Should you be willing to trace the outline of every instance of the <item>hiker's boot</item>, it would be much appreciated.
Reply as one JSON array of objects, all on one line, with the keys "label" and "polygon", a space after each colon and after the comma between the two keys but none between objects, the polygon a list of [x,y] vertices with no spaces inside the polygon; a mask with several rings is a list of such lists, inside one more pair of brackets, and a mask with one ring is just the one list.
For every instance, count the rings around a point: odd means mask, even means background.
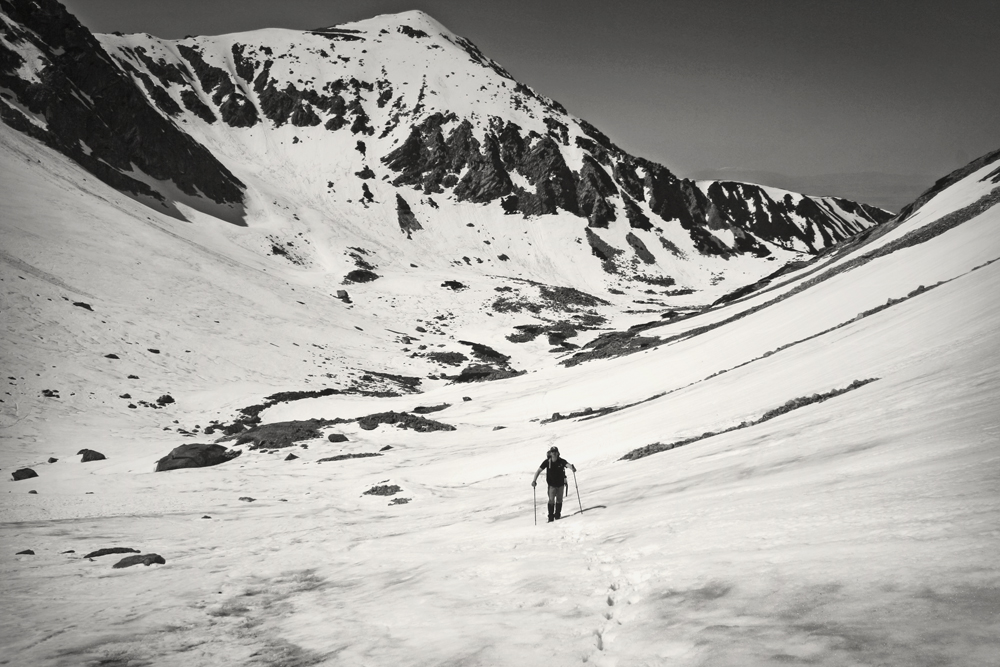
[{"label": "hiker's boot", "polygon": [[562,502],[556,502],[555,505],[555,509],[554,518],[558,521],[561,517]]},{"label": "hiker's boot", "polygon": [[555,518],[555,505],[552,503],[548,503],[548,522],[553,522]]}]

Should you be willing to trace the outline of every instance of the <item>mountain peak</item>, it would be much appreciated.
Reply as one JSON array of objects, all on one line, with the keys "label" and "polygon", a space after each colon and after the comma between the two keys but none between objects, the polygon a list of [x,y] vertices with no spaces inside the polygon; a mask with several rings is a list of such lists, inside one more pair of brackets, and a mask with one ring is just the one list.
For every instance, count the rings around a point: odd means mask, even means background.
[{"label": "mountain peak", "polygon": [[417,9],[402,12],[381,14],[367,19],[353,21],[315,30],[315,32],[321,32],[325,30],[353,30],[374,36],[381,34],[401,33],[416,38],[436,37],[442,36],[450,40],[456,36],[449,29],[425,12]]}]

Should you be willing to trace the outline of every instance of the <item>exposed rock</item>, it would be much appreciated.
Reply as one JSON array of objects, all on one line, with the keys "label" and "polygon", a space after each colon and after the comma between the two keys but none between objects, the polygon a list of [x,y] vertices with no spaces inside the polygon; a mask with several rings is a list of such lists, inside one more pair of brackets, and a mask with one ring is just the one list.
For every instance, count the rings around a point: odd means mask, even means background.
[{"label": "exposed rock", "polygon": [[455,431],[454,426],[406,413],[390,411],[365,416],[358,419],[359,426],[365,430],[373,430],[381,424],[393,424],[400,428],[411,429],[420,432],[447,431]]},{"label": "exposed rock", "polygon": [[394,448],[390,445],[385,445],[378,451],[382,452],[387,451],[392,449]]},{"label": "exposed rock", "polygon": [[334,443],[345,442],[349,441],[348,437],[345,435],[337,433],[331,433],[328,437],[329,442]]},{"label": "exposed rock", "polygon": [[297,456],[293,453],[289,453],[285,458],[284,460],[287,461],[295,460],[299,458],[298,456]]},{"label": "exposed rock", "polygon": [[15,555],[35,555],[34,551],[30,549],[27,549],[16,553]]},{"label": "exposed rock", "polygon": [[616,216],[612,205],[607,201],[608,197],[617,195],[618,191],[612,179],[596,161],[591,156],[585,156],[582,168],[578,176],[577,191],[580,213],[588,218],[591,227],[607,227],[610,222],[615,220]]},{"label": "exposed rock", "polygon": [[458,366],[468,360],[467,356],[458,352],[443,352],[433,351],[421,355],[437,363],[447,365]]},{"label": "exposed rock", "polygon": [[77,307],[83,308],[87,310],[92,312],[94,310],[93,309],[90,304],[83,302],[73,302],[72,306],[73,305]]},{"label": "exposed rock", "polygon": [[29,490],[28,493],[31,494],[37,494],[37,490]]},{"label": "exposed rock", "polygon": [[299,442],[323,437],[320,429],[337,422],[329,420],[317,419],[282,422],[278,422],[256,426],[240,434],[236,441],[236,445],[249,444],[251,450],[266,448],[277,449],[289,447]]},{"label": "exposed rock", "polygon": [[102,548],[87,554],[82,558],[95,558],[107,555],[127,553],[140,553],[140,551],[132,548],[114,547],[110,548]]},{"label": "exposed rock", "polygon": [[397,485],[377,485],[362,493],[365,495],[390,496],[400,492],[402,488]]},{"label": "exposed rock", "polygon": [[228,450],[224,446],[216,444],[201,444],[193,443],[179,446],[157,462],[155,472],[166,471],[187,468],[196,468],[214,466],[228,461],[240,455],[239,451]]},{"label": "exposed rock", "polygon": [[623,253],[623,251],[612,246],[606,242],[588,228],[585,233],[588,242],[591,247],[593,255],[601,260],[602,268],[608,273],[617,273],[618,269],[615,263],[615,258]]},{"label": "exposed rock", "polygon": [[393,498],[389,503],[389,505],[397,505],[406,504],[410,502],[411,498]]},{"label": "exposed rock", "polygon": [[238,500],[241,501],[251,503],[256,501],[256,499],[252,497],[246,496],[242,496],[244,497],[239,497]]},{"label": "exposed rock", "polygon": [[638,257],[644,262],[648,264],[653,264],[656,260],[655,256],[649,251],[647,247],[638,236],[631,232],[626,234],[626,240],[633,249]]},{"label": "exposed rock", "polygon": [[398,223],[401,230],[406,233],[408,239],[412,238],[412,232],[422,230],[422,227],[412,212],[407,202],[397,192],[397,207]]},{"label": "exposed rock", "polygon": [[116,360],[120,359],[119,355],[112,353],[111,353],[104,355],[106,359],[111,359]]},{"label": "exposed rock", "polygon": [[57,462],[58,460],[58,459],[54,457],[50,457],[47,462],[51,464]]},{"label": "exposed rock", "polygon": [[456,383],[481,382],[505,379],[518,376],[524,374],[524,371],[518,371],[507,368],[498,368],[483,364],[471,364],[463,369],[458,376],[450,376],[449,379]]},{"label": "exposed rock", "polygon": [[382,455],[379,453],[374,453],[366,452],[364,453],[355,453],[336,455],[331,457],[327,457],[317,460],[317,463],[330,462],[362,458],[368,458]]},{"label": "exposed rock", "polygon": [[77,454],[82,456],[81,462],[88,462],[95,461],[104,460],[107,458],[103,454],[94,450],[88,449],[83,449],[77,452]]},{"label": "exposed rock", "polygon": [[164,394],[159,397],[156,402],[162,406],[176,402],[169,394]]},{"label": "exposed rock", "polygon": [[349,272],[344,279],[344,283],[364,283],[371,282],[379,278],[380,276],[372,271],[364,269],[356,269]]},{"label": "exposed rock", "polygon": [[122,559],[112,566],[115,569],[121,569],[141,564],[147,566],[154,564],[166,564],[165,558],[157,554],[143,554],[126,557]]}]

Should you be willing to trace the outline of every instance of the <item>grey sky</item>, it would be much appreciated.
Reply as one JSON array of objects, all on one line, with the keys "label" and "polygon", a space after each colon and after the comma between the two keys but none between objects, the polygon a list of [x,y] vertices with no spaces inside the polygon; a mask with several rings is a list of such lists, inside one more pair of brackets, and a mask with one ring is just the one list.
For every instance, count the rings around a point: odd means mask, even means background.
[{"label": "grey sky", "polygon": [[476,44],[520,80],[564,104],[569,111],[592,122],[629,151],[663,163],[682,176],[726,176],[803,189],[818,194],[840,194],[896,209],[951,169],[1000,146],[1000,3],[993,0],[766,0],[663,0],[659,1],[511,0],[504,2],[432,0],[62,0],[93,31],[147,32],[165,38],[239,31],[264,27],[313,28],[393,12],[420,8]]}]

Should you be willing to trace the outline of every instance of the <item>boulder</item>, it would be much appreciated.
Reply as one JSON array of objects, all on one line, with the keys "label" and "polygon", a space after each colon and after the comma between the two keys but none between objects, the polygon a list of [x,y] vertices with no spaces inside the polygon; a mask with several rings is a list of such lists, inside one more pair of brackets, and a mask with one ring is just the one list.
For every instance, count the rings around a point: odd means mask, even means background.
[{"label": "boulder", "polygon": [[33,470],[29,468],[23,468],[13,472],[12,475],[14,481],[19,481],[36,477],[39,475]]},{"label": "boulder", "polygon": [[93,461],[104,460],[107,458],[103,454],[94,450],[87,449],[83,449],[78,452],[78,455],[82,455],[81,462],[88,462]]},{"label": "boulder", "polygon": [[165,559],[157,554],[145,554],[141,555],[135,555],[124,558],[113,565],[113,569],[119,569],[141,564],[147,566],[154,564],[165,564]]},{"label": "boulder", "polygon": [[349,441],[346,435],[335,433],[333,433],[328,436],[328,440],[333,443],[345,442]]},{"label": "boulder", "polygon": [[155,472],[167,471],[184,468],[196,468],[214,466],[228,461],[240,455],[240,451],[232,451],[221,445],[215,444],[203,444],[193,443],[179,446],[157,462]]},{"label": "boulder", "polygon": [[15,555],[35,555],[35,554],[34,550],[28,549],[16,553]]}]

